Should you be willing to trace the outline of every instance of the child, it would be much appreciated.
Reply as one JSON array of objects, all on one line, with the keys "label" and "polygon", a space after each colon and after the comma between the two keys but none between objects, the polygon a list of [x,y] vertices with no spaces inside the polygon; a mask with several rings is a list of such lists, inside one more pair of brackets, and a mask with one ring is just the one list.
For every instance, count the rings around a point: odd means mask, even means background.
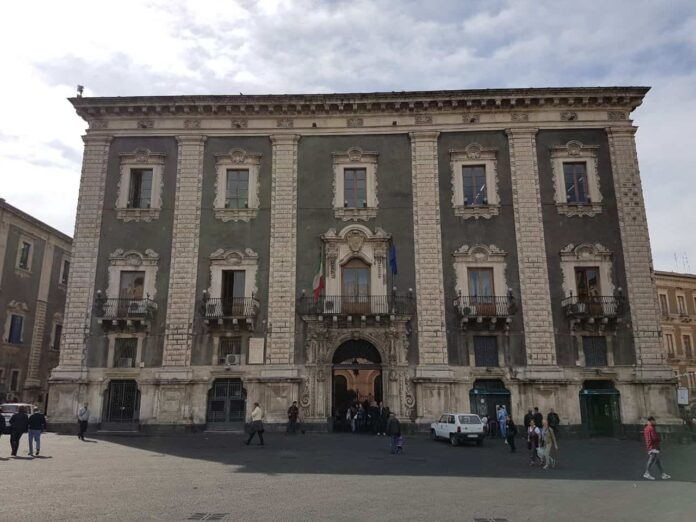
[{"label": "child", "polygon": [[405,438],[401,435],[400,434],[397,438],[396,443],[396,454],[398,454],[403,453],[404,439]]}]

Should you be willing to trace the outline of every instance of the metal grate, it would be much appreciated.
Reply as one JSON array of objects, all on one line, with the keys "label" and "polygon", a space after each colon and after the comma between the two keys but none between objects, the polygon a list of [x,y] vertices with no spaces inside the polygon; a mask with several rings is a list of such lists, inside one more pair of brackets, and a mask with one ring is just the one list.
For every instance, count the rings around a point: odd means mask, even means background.
[{"label": "metal grate", "polygon": [[202,521],[219,520],[224,520],[228,517],[229,513],[194,513],[186,520],[198,520]]}]

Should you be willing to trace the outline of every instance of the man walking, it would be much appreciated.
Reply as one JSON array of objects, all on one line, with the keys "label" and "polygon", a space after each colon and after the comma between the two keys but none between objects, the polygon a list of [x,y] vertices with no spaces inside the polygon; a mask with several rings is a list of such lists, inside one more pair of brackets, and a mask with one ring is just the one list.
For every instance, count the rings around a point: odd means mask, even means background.
[{"label": "man walking", "polygon": [[558,426],[560,425],[560,419],[558,415],[554,410],[555,409],[550,409],[550,410],[547,416],[548,423],[549,427],[551,427],[554,432],[556,438],[560,437],[559,436]]},{"label": "man walking", "polygon": [[297,401],[293,401],[292,405],[289,408],[287,413],[288,417],[288,422],[286,430],[286,434],[297,434],[297,422],[299,414],[299,409],[297,403]]},{"label": "man walking", "polygon": [[400,421],[398,420],[393,412],[390,412],[386,427],[386,432],[390,439],[390,446],[391,454],[397,454],[397,442],[401,435],[400,426]]},{"label": "man walking", "polygon": [[541,429],[541,427],[543,423],[543,414],[541,413],[540,412],[538,407],[534,407],[533,419],[537,428]]},{"label": "man walking", "polygon": [[90,413],[87,402],[85,402],[82,407],[78,411],[77,417],[79,428],[78,438],[83,441],[85,440],[84,435],[87,430]]},{"label": "man walking", "polygon": [[506,420],[506,440],[509,446],[511,452],[515,452],[516,450],[515,442],[515,438],[517,434],[517,428],[511,416],[508,413]]},{"label": "man walking", "polygon": [[11,430],[10,438],[11,452],[11,456],[17,456],[17,452],[22,434],[26,432],[28,428],[28,417],[25,412],[24,407],[19,407],[18,412],[12,415],[9,422]]},{"label": "man walking", "polygon": [[524,426],[525,432],[528,429],[530,424],[533,419],[533,414],[531,409],[529,409],[527,413],[525,415],[523,420],[524,424]]},{"label": "man walking", "polygon": [[505,405],[501,405],[498,414],[498,422],[501,438],[503,438],[507,445],[506,426],[507,418],[508,416]]},{"label": "man walking", "polygon": [[672,477],[665,473],[662,467],[661,460],[661,454],[660,445],[661,439],[655,428],[656,422],[654,417],[650,416],[644,430],[644,439],[648,455],[648,460],[643,478],[650,480],[655,480],[655,478],[650,472],[653,465],[656,465],[661,474],[661,478],[664,480],[670,479]]},{"label": "man walking", "polygon": [[[45,416],[38,410],[28,418],[29,455],[32,456],[34,455],[39,456],[40,452],[40,443],[41,433],[46,430],[46,421]],[[34,441],[36,448],[36,452],[34,453]]]}]

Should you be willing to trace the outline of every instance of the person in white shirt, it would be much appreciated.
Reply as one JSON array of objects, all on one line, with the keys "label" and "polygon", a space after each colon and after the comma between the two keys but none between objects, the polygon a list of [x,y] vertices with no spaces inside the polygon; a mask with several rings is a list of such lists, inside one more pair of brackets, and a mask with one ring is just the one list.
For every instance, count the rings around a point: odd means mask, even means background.
[{"label": "person in white shirt", "polygon": [[259,445],[264,445],[264,441],[263,436],[264,428],[263,423],[264,413],[260,406],[258,402],[255,402],[251,414],[251,426],[250,433],[249,437],[245,443],[246,445],[250,445],[251,440],[253,439],[254,435],[258,434],[259,440]]},{"label": "person in white shirt", "polygon": [[88,407],[88,403],[86,401],[83,406],[78,411],[77,417],[79,426],[78,438],[83,441],[85,440],[84,435],[86,431],[88,426],[88,422],[90,414]]}]

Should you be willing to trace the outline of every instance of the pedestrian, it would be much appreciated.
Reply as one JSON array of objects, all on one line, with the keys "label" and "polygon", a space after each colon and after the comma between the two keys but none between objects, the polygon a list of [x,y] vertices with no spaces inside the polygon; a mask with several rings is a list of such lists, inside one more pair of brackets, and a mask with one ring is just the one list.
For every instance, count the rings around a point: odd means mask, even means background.
[{"label": "pedestrian", "polygon": [[288,421],[286,429],[286,434],[297,434],[297,425],[299,413],[299,409],[297,403],[297,401],[293,401],[287,412],[288,417]]},{"label": "pedestrian", "polygon": [[508,416],[505,405],[501,405],[498,414],[498,422],[501,438],[503,438],[507,445],[506,428],[506,421]]},{"label": "pedestrian", "polygon": [[551,453],[559,451],[555,432],[547,420],[543,420],[543,427],[541,431],[541,439],[543,450],[543,457],[544,469],[548,469],[549,465],[554,469],[557,461]]},{"label": "pedestrian", "polygon": [[387,431],[386,429],[388,421],[390,417],[390,410],[388,406],[383,406],[381,410],[380,416],[380,420],[381,436],[387,436]]},{"label": "pedestrian", "polygon": [[79,428],[78,438],[83,441],[85,440],[84,435],[87,430],[90,413],[87,402],[85,402],[82,407],[78,410],[77,416]]},{"label": "pedestrian", "polygon": [[541,428],[542,426],[543,418],[543,414],[541,414],[538,407],[534,407],[533,419],[537,428]]},{"label": "pedestrian", "polygon": [[656,420],[651,416],[646,420],[648,421],[644,429],[644,439],[648,455],[648,459],[645,472],[643,478],[650,480],[655,480],[655,477],[651,473],[651,469],[653,465],[656,465],[661,474],[661,478],[664,480],[670,479],[672,477],[664,472],[661,461],[661,451],[660,447],[661,439],[656,429]]},{"label": "pedestrian", "polygon": [[525,432],[529,427],[530,423],[533,418],[533,413],[531,409],[529,409],[527,413],[525,415],[523,420],[524,424],[524,426]]},{"label": "pedestrian", "polygon": [[548,412],[547,418],[549,426],[553,429],[556,439],[560,438],[559,437],[559,431],[560,419],[558,415],[554,410],[555,409],[550,409],[549,414]]},{"label": "pedestrian", "polygon": [[4,432],[5,428],[6,428],[6,424],[4,416],[0,413],[0,438]]},{"label": "pedestrian", "polygon": [[252,410],[251,417],[250,434],[248,438],[245,443],[246,445],[250,445],[251,440],[253,439],[254,435],[258,434],[259,441],[259,445],[264,445],[264,441],[263,436],[264,428],[263,423],[264,413],[260,406],[258,402],[254,402]]},{"label": "pedestrian", "polygon": [[366,411],[364,408],[362,403],[358,403],[356,414],[356,432],[360,432],[364,431],[366,422]]},{"label": "pedestrian", "polygon": [[[46,430],[46,418],[40,410],[35,411],[28,419],[29,456],[33,456],[34,455],[39,456],[40,452],[40,445],[41,433]],[[34,452],[34,444],[35,442],[36,451]]]},{"label": "pedestrian", "polygon": [[13,414],[9,422],[11,431],[10,435],[11,455],[16,457],[20,441],[22,434],[26,433],[28,428],[28,417],[23,406],[19,406],[17,413]]},{"label": "pedestrian", "polygon": [[506,420],[506,440],[510,448],[510,452],[516,452],[515,442],[515,438],[517,434],[517,428],[512,418],[508,413]]},{"label": "pedestrian", "polygon": [[386,432],[390,439],[390,446],[391,454],[396,454],[397,450],[397,445],[398,439],[401,435],[400,422],[396,417],[394,413],[390,413],[386,428]]},{"label": "pedestrian", "polygon": [[530,466],[536,465],[539,461],[539,457],[538,452],[541,433],[538,427],[536,427],[534,419],[532,419],[529,426],[527,430],[527,446],[530,453]]},{"label": "pedestrian", "polygon": [[481,421],[483,425],[484,431],[484,437],[487,436],[489,427],[488,424],[488,418],[487,414],[485,414],[481,417]]}]

